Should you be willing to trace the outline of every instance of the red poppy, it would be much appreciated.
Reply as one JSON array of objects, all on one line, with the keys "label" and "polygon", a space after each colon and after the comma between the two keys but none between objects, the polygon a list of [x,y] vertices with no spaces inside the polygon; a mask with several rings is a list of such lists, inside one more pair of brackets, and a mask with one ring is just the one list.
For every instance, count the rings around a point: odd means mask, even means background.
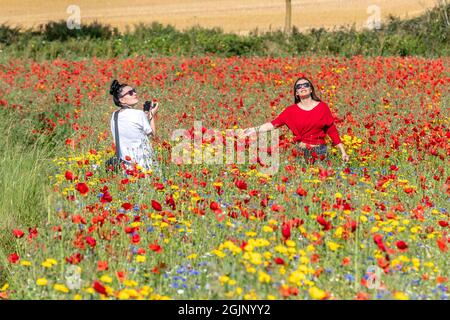
[{"label": "red poppy", "polygon": [[212,201],[210,204],[210,209],[214,211],[218,210],[219,208],[219,204],[216,202]]},{"label": "red poppy", "polygon": [[407,244],[403,241],[399,240],[401,241],[397,241],[396,244],[397,248],[401,250],[406,250],[408,248]]},{"label": "red poppy", "polygon": [[386,252],[386,249],[383,243],[382,238],[383,238],[382,235],[379,234],[375,234],[373,238],[374,241],[378,247],[381,251]]},{"label": "red poppy", "polygon": [[289,224],[283,224],[282,228],[281,228],[283,239],[286,240],[290,238],[291,234],[291,230]]},{"label": "red poppy", "polygon": [[125,210],[129,210],[133,208],[133,205],[127,202],[128,203],[123,203],[121,207]]},{"label": "red poppy", "polygon": [[80,194],[84,196],[89,192],[89,187],[85,184],[87,183],[81,182],[83,183],[77,183],[75,187],[75,188]]},{"label": "red poppy", "polygon": [[74,176],[72,172],[68,170],[65,173],[65,179],[71,181],[75,180],[74,179]]},{"label": "red poppy", "polygon": [[109,190],[104,190],[102,195],[100,199],[100,202],[103,203],[112,202],[113,199],[110,193],[109,194]]},{"label": "red poppy", "polygon": [[97,267],[97,271],[105,271],[109,269],[108,262],[106,261],[98,261]]},{"label": "red poppy", "polygon": [[153,209],[157,211],[162,211],[162,207],[160,203],[159,202],[155,200],[151,200],[151,204]]},{"label": "red poppy", "polygon": [[441,227],[448,227],[449,225],[450,224],[446,221],[441,220],[438,222]]},{"label": "red poppy", "polygon": [[20,258],[18,254],[17,253],[13,253],[8,256],[8,260],[9,262],[14,264],[18,262]]},{"label": "red poppy", "polygon": [[436,240],[437,242],[437,244],[439,248],[442,252],[446,252],[448,249],[447,244],[445,240],[446,239],[440,238]]},{"label": "red poppy", "polygon": [[278,265],[284,265],[285,263],[285,262],[282,258],[278,257],[277,256],[274,260],[274,262]]},{"label": "red poppy", "polygon": [[38,232],[37,228],[30,228],[32,227],[28,228],[28,233],[29,231],[28,238],[30,240],[31,240],[36,237],[38,236]]},{"label": "red poppy", "polygon": [[162,247],[155,243],[149,245],[149,249],[157,253],[163,252],[162,251]]},{"label": "red poppy", "polygon": [[248,185],[247,184],[245,181],[241,180],[237,180],[235,183],[236,186],[241,190],[247,190]]},{"label": "red poppy", "polygon": [[116,274],[120,282],[122,282],[125,280],[126,274],[125,276],[125,271],[117,271]]},{"label": "red poppy", "polygon": [[322,226],[324,231],[330,230],[332,227],[331,222],[326,221],[323,215],[318,215],[316,219],[318,223]]},{"label": "red poppy", "polygon": [[140,242],[140,238],[139,233],[138,235],[137,233],[133,235],[131,240],[133,244],[138,244]]},{"label": "red poppy", "polygon": [[296,191],[296,192],[299,196],[303,196],[302,197],[307,195],[307,191],[303,189],[303,188],[299,186]]},{"label": "red poppy", "polygon": [[344,257],[342,260],[341,264],[342,266],[346,266],[350,264],[351,262],[351,261],[350,257]]},{"label": "red poppy", "polygon": [[89,236],[88,235],[85,239],[86,243],[88,243],[88,245],[92,248],[94,248],[96,245],[96,240],[93,238]]},{"label": "red poppy", "polygon": [[66,257],[65,259],[67,263],[75,265],[78,264],[83,260],[84,256],[80,253],[76,253],[70,256],[71,257]]},{"label": "red poppy", "polygon": [[18,229],[14,229],[13,232],[14,236],[17,238],[22,238],[24,236],[24,232]]},{"label": "red poppy", "polygon": [[107,295],[106,288],[98,281],[94,281],[93,285],[93,289],[100,294]]}]

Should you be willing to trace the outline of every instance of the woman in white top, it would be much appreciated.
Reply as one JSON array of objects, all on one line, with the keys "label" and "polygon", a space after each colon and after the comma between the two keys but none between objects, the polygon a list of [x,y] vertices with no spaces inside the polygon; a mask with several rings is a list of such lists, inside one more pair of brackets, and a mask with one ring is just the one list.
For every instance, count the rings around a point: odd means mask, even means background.
[{"label": "woman in white top", "polygon": [[[120,108],[118,111],[118,126],[120,153],[120,158],[130,165],[135,163],[145,170],[149,170],[156,165],[152,147],[149,141],[149,137],[155,135],[155,115],[159,107],[157,103],[154,108],[147,112],[133,108],[139,101],[136,90],[126,84],[114,80],[111,85],[110,89],[110,93],[113,97],[114,104]],[[115,123],[113,114],[111,118],[111,130],[115,142]]]}]

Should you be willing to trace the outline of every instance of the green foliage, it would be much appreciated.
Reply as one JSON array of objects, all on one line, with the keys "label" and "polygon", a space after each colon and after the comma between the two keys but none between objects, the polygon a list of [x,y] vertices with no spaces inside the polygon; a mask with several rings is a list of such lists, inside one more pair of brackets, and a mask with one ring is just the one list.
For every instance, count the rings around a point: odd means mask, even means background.
[{"label": "green foliage", "polygon": [[39,33],[43,36],[44,40],[49,41],[66,41],[70,38],[74,38],[81,39],[79,38],[102,39],[109,39],[115,36],[119,35],[117,28],[113,28],[108,25],[103,25],[97,22],[82,26],[80,29],[75,28],[69,29],[65,21],[63,20],[56,22],[50,22],[44,25],[41,25],[39,29]]}]

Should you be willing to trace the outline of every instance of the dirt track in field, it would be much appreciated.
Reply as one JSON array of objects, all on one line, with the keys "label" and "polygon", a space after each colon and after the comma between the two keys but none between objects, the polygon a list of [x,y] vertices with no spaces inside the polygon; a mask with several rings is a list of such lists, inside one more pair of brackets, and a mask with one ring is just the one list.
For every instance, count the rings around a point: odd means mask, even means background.
[{"label": "dirt track in field", "polygon": [[[162,0],[97,0],[49,0],[45,1],[31,0],[0,0],[0,24],[5,23],[9,25],[27,27],[35,27],[43,23],[53,20],[67,19],[71,14],[66,11],[70,5],[77,5],[80,9],[81,23],[88,23],[95,20],[117,26],[121,31],[125,30],[127,25],[131,27],[138,22],[150,23],[156,21],[166,24],[171,24],[180,29],[184,29],[194,25],[200,25],[206,27],[220,27],[226,31],[245,34],[254,29],[265,30],[283,29],[284,25],[285,13],[285,0],[197,0],[182,0],[178,1]],[[330,27],[355,24],[356,28],[361,28],[371,16],[374,17],[379,13],[382,22],[390,14],[402,17],[414,17],[434,6],[439,0],[292,0],[292,24],[303,30],[314,27]]]}]

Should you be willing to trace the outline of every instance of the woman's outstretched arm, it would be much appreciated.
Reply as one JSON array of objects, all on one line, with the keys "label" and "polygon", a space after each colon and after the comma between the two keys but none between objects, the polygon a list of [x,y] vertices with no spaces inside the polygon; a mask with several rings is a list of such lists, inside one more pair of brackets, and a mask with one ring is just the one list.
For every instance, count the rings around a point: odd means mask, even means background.
[{"label": "woman's outstretched arm", "polygon": [[261,132],[265,132],[270,131],[274,129],[274,127],[271,122],[267,122],[260,126],[255,127],[251,127],[244,130],[244,135],[247,136],[251,135],[255,133]]}]

